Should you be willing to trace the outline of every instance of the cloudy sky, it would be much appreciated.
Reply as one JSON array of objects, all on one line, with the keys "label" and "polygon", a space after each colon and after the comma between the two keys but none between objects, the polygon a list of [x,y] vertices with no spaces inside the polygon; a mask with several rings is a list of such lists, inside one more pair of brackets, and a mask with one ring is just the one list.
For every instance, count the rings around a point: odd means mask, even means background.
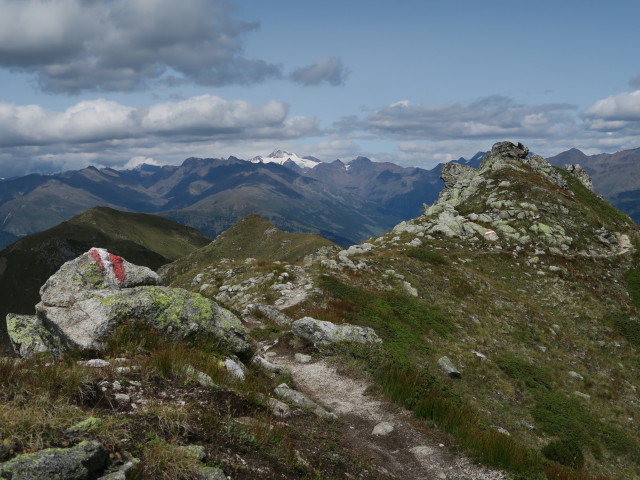
[{"label": "cloudy sky", "polygon": [[362,0],[310,2],[295,0],[0,0],[0,176],[53,172],[90,165],[120,167],[142,163],[179,164],[188,156],[248,158],[280,148],[330,161],[364,155],[370,158],[429,168],[441,162],[487,150],[495,140],[519,140],[541,155],[553,155],[574,146],[590,154],[640,147],[640,28],[640,2],[629,0],[592,1]]}]

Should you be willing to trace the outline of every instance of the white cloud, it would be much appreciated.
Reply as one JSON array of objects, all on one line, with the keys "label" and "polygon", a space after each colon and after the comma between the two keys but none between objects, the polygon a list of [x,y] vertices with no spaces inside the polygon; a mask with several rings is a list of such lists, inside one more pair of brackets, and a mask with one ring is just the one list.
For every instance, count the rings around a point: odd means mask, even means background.
[{"label": "white cloud", "polygon": [[640,90],[636,90],[632,92],[626,92],[599,100],[586,110],[583,115],[590,129],[607,132],[610,131],[620,131],[632,126],[637,129],[640,118]]},{"label": "white cloud", "polygon": [[56,144],[79,144],[132,139],[145,139],[158,136],[177,137],[179,141],[189,140],[194,141],[210,140],[214,138],[294,138],[311,133],[318,129],[313,117],[297,117],[287,118],[288,106],[282,102],[274,101],[256,106],[242,100],[230,101],[211,95],[202,95],[180,101],[163,103],[146,107],[133,108],[111,101],[100,99],[80,102],[61,112],[48,110],[36,105],[19,106],[7,103],[0,103],[0,146],[8,147]]},{"label": "white cloud", "polygon": [[133,169],[141,165],[152,165],[157,166],[162,165],[151,157],[141,156],[136,156],[131,158],[128,162],[124,164],[123,168],[128,169]]},{"label": "white cloud", "polygon": [[0,0],[0,67],[15,69],[35,74],[40,86],[47,91],[74,93],[90,90],[101,91],[127,91],[146,87],[149,81],[185,80],[204,85],[250,84],[281,77],[281,67],[264,61],[246,58],[243,53],[243,36],[258,28],[258,24],[235,19],[228,0],[73,0]]},{"label": "white cloud", "polygon": [[369,114],[358,126],[373,133],[404,139],[440,140],[451,139],[495,138],[509,136],[524,138],[538,138],[561,135],[575,129],[575,116],[566,113],[577,108],[567,104],[555,104],[532,106],[522,105],[507,97],[496,95],[479,99],[470,103],[412,104],[407,101],[396,102],[382,107]]},{"label": "white cloud", "polygon": [[[191,155],[219,156],[224,151],[238,156],[250,143],[263,142],[273,145],[284,141],[318,135],[319,129],[315,117],[287,117],[288,105],[274,100],[258,106],[242,100],[226,100],[210,94],[181,100],[134,108],[112,101],[100,99],[80,102],[62,111],[49,110],[37,105],[0,104],[0,176],[15,175],[31,171],[53,171],[65,168],[77,168],[91,163],[106,166],[134,165],[138,157],[151,158],[160,163],[176,163]],[[235,151],[238,145],[245,145]]]}]

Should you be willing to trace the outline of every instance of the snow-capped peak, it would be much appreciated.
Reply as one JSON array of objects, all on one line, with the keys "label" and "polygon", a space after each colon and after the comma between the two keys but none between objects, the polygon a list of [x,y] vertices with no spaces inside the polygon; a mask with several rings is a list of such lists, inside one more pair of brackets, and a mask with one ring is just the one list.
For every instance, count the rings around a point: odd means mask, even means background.
[{"label": "snow-capped peak", "polygon": [[312,168],[319,164],[319,161],[301,157],[296,154],[282,150],[275,150],[267,157],[257,156],[249,160],[253,163],[276,163],[282,165],[289,161],[290,161],[302,168]]}]

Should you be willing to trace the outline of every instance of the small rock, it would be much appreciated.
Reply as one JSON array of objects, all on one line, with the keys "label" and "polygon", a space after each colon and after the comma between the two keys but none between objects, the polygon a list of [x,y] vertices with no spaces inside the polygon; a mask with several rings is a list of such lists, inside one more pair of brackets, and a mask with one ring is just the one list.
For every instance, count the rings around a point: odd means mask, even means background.
[{"label": "small rock", "polygon": [[302,407],[307,408],[313,412],[318,416],[328,418],[338,418],[335,414],[326,410],[315,402],[302,393],[288,387],[288,385],[284,383],[275,388],[276,395],[297,405]]},{"label": "small rock", "polygon": [[74,425],[67,430],[68,433],[92,432],[100,428],[103,422],[100,418],[94,417],[90,417]]},{"label": "small rock", "polygon": [[228,358],[224,360],[224,365],[227,371],[240,380],[244,382],[246,369],[244,366],[238,359],[238,361]]},{"label": "small rock", "polygon": [[217,386],[213,381],[211,377],[203,372],[197,370],[190,365],[186,365],[183,370],[184,374],[194,379],[201,385],[205,387],[215,387]]},{"label": "small rock", "polygon": [[130,403],[131,401],[131,399],[129,395],[121,393],[116,393],[114,396],[116,401],[120,403]]},{"label": "small rock", "polygon": [[385,436],[391,433],[394,429],[393,425],[389,422],[383,421],[376,425],[372,431],[372,435],[379,436]]},{"label": "small rock", "polygon": [[461,374],[450,359],[445,355],[438,360],[438,364],[445,373],[452,378],[461,378]]},{"label": "small rock", "polygon": [[222,470],[216,467],[202,467],[200,470],[200,480],[227,480],[227,477]]},{"label": "small rock", "polygon": [[206,457],[205,450],[204,446],[198,445],[189,445],[177,447],[177,451],[178,450],[184,453],[188,456],[196,459],[202,461]]},{"label": "small rock", "polygon": [[574,371],[571,371],[567,372],[569,376],[570,376],[579,380],[584,380],[584,377],[578,373]]},{"label": "small rock", "polygon": [[111,363],[102,359],[90,359],[92,360],[84,361],[76,361],[77,365],[95,368],[105,368],[111,366]]},{"label": "small rock", "polygon": [[312,357],[309,355],[300,353],[296,353],[294,356],[295,360],[299,363],[303,363],[304,364],[309,363],[312,361]]}]

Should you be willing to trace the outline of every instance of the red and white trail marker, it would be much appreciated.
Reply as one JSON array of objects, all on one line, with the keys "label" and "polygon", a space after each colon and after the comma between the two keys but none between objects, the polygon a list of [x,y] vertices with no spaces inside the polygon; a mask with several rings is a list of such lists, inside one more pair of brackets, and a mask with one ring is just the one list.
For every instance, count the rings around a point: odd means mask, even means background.
[{"label": "red and white trail marker", "polygon": [[115,284],[124,282],[126,279],[126,273],[124,267],[124,260],[122,257],[109,253],[106,249],[98,248],[92,248],[88,253],[98,265],[102,274],[110,283]]}]

